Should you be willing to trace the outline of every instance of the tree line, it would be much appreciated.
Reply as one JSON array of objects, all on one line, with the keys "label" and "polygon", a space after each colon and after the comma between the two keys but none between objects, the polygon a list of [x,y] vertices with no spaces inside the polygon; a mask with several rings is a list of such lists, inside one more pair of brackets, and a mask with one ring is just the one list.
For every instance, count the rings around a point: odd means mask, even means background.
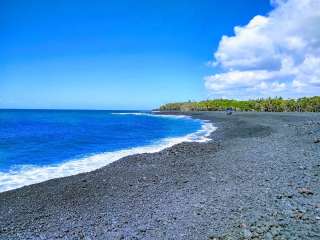
[{"label": "tree line", "polygon": [[297,99],[284,99],[280,97],[270,98],[264,98],[253,100],[240,100],[218,99],[209,100],[201,101],[190,101],[186,102],[170,103],[160,106],[159,110],[162,111],[223,111],[227,109],[227,108],[231,108],[236,111],[247,111],[270,112],[320,112],[320,96],[315,96],[313,97],[305,97]]}]

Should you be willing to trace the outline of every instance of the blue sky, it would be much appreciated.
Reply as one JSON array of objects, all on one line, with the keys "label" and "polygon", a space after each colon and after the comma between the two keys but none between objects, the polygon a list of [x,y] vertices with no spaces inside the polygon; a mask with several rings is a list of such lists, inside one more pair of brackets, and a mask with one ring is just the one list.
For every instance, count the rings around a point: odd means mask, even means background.
[{"label": "blue sky", "polygon": [[[269,0],[250,0],[240,1],[236,0],[154,1],[93,1],[74,1],[2,0],[0,6],[0,108],[64,108],[107,109],[150,109],[170,101],[198,100],[214,97],[222,97],[228,93],[232,93],[232,97],[242,97],[243,87],[248,88],[248,86],[224,84],[225,78],[251,77],[247,65],[243,74],[243,69],[236,65],[229,68],[230,60],[239,58],[230,54],[230,44],[238,43],[240,38],[234,30],[234,26],[242,26],[246,32],[249,23],[255,16],[260,15],[269,17],[269,13],[280,7],[276,3],[270,4]],[[286,85],[289,77],[280,75],[284,82],[271,82],[259,81],[261,89],[247,93],[249,97],[262,93],[263,88],[274,86],[276,90]],[[229,41],[223,42],[222,35],[235,36]],[[270,71],[263,66],[259,71]],[[254,74],[261,74],[266,72],[254,72]],[[230,58],[220,58],[226,55]],[[236,87],[237,91],[230,91]]]}]

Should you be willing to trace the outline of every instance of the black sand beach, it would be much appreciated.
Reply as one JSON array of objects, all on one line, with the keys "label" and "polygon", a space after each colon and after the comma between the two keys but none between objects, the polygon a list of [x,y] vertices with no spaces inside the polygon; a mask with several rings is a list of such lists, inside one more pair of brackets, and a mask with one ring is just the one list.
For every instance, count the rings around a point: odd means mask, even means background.
[{"label": "black sand beach", "polygon": [[0,193],[0,239],[232,239],[320,239],[320,113],[236,113],[230,117],[220,112],[190,113],[195,118],[211,120],[218,128],[212,135],[212,141],[205,143],[182,143],[158,153],[129,156],[93,172],[49,181],[6,192]]}]

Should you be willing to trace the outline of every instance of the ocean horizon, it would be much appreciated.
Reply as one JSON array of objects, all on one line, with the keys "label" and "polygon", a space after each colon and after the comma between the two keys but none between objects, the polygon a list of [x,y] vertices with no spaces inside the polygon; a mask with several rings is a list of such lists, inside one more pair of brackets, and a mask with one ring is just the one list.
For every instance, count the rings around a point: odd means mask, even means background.
[{"label": "ocean horizon", "polygon": [[1,129],[0,134],[0,192],[9,190],[55,178],[68,176],[95,170],[123,157],[135,154],[156,152],[184,141],[196,141],[200,142],[207,141],[210,134],[215,128],[211,123],[181,115],[154,115],[151,111],[97,110],[37,109],[0,109],[0,116]]}]

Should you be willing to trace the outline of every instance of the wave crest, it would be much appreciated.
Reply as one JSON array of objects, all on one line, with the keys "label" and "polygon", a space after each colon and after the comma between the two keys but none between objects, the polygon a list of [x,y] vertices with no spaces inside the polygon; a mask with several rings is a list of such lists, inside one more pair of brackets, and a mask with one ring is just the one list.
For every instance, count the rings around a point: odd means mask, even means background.
[{"label": "wave crest", "polygon": [[127,115],[144,116],[152,117],[169,118],[179,119],[184,118],[189,119],[192,117],[185,115],[177,115],[161,114],[155,114],[140,112],[119,112],[115,113],[112,113],[112,115]]}]

